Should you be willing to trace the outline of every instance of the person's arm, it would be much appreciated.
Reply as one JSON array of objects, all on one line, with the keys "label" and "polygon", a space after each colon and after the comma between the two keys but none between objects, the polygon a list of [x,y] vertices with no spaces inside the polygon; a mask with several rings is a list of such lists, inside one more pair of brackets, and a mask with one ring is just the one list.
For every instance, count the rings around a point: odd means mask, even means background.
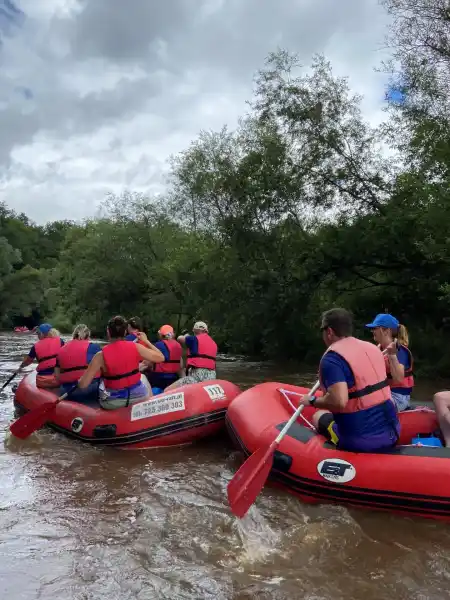
[{"label": "person's arm", "polygon": [[397,349],[397,344],[395,341],[388,345],[386,349],[386,353],[388,358],[390,369],[390,373],[392,377],[393,381],[402,381],[405,375],[405,368],[409,361],[407,356],[407,352],[402,348]]},{"label": "person's arm", "polygon": [[54,376],[56,380],[59,384],[60,368],[58,361],[57,359],[56,365],[54,369]]},{"label": "person's arm", "polygon": [[19,365],[19,370],[21,370],[25,367],[28,366],[33,363],[33,362],[36,358],[36,355],[34,345],[33,345],[29,353],[26,357],[24,357],[22,362],[20,366]]},{"label": "person's arm", "polygon": [[104,369],[104,363],[103,356],[102,352],[98,352],[90,362],[88,367],[84,373],[81,377],[78,382],[78,388],[82,389],[86,389],[92,382],[96,375],[98,371]]},{"label": "person's arm", "polygon": [[184,346],[186,345],[186,339],[187,335],[181,335],[177,337],[177,341]]},{"label": "person's arm", "polygon": [[[327,392],[321,397],[316,398],[314,405],[315,408],[326,409],[331,411],[335,410],[339,411],[344,409],[348,402],[348,381],[353,378],[350,368],[346,362],[339,356],[334,354],[326,354],[322,360],[320,365],[321,375],[321,380]],[[310,403],[308,396],[304,396],[303,402],[307,405]]]},{"label": "person's arm", "polygon": [[343,410],[346,406],[348,402],[348,387],[346,382],[338,382],[329,386],[326,393],[321,397],[317,397],[314,403],[314,408],[327,409],[331,411],[336,410]]},{"label": "person's arm", "polygon": [[160,363],[165,361],[164,356],[161,351],[152,344],[151,343],[144,332],[139,332],[138,335],[139,340],[145,343],[145,346],[138,344],[136,346],[139,353],[142,359],[154,363]]}]

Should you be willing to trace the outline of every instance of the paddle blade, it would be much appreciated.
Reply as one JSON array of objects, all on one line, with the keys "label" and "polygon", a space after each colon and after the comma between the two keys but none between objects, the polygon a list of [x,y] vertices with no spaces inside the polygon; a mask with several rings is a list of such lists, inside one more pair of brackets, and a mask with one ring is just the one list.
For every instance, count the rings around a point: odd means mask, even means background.
[{"label": "paddle blade", "polygon": [[11,424],[10,428],[11,434],[20,439],[25,439],[35,431],[44,426],[51,416],[58,402],[57,397],[55,400],[48,401],[36,408],[26,413]]},{"label": "paddle blade", "polygon": [[238,518],[242,518],[246,513],[257,497],[262,489],[269,475],[273,462],[273,457],[277,444],[275,440],[267,447],[261,447],[250,456],[243,464],[228,484],[227,489],[228,500],[232,511]]}]

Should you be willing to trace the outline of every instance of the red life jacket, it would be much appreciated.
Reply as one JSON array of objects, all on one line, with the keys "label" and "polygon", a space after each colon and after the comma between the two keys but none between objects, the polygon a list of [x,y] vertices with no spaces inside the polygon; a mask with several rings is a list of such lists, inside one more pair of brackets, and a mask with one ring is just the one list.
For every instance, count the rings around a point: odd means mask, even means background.
[{"label": "red life jacket", "polygon": [[[60,383],[75,383],[84,373],[88,366],[87,357],[87,352],[90,342],[87,340],[71,340],[64,346],[59,351],[57,359],[60,371],[59,380]],[[100,373],[99,371],[95,376],[95,378],[100,378]]]},{"label": "red life jacket", "polygon": [[167,373],[172,373],[176,374],[180,369],[180,362],[182,355],[182,348],[178,341],[171,339],[162,340],[168,351],[169,355],[169,359],[161,363],[156,363],[154,366],[154,372]]},{"label": "red life jacket", "polygon": [[391,398],[383,354],[374,344],[352,337],[348,337],[340,340],[331,345],[327,351],[332,351],[340,355],[349,365],[355,380],[355,385],[348,390],[348,403],[344,409],[332,409],[337,413],[351,413],[367,409],[385,402]]},{"label": "red life jacket", "polygon": [[51,369],[56,366],[56,358],[61,347],[61,339],[58,337],[47,337],[40,340],[34,344],[34,348],[38,364],[37,369],[38,373],[44,370]]},{"label": "red life jacket", "polygon": [[413,365],[413,357],[411,352],[408,347],[404,345],[398,344],[398,348],[404,348],[408,352],[410,361],[410,367],[404,369],[404,378],[400,381],[394,381],[391,374],[390,369],[390,365],[389,360],[387,355],[384,356],[387,374],[388,381],[390,388],[414,388]]},{"label": "red life jacket", "polygon": [[139,383],[141,379],[141,375],[139,369],[139,365],[141,358],[134,341],[117,340],[107,345],[102,349],[105,371],[103,374],[104,383],[106,389],[119,390],[130,387]]},{"label": "red life jacket", "polygon": [[214,341],[207,333],[202,333],[195,336],[198,342],[198,350],[196,354],[191,354],[190,348],[188,349],[187,358],[187,367],[203,368],[213,370],[216,368],[217,345]]}]

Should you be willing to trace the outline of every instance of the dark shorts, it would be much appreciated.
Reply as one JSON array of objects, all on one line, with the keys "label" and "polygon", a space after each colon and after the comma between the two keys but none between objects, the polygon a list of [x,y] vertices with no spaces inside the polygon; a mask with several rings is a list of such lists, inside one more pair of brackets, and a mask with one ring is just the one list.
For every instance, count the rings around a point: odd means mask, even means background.
[{"label": "dark shorts", "polygon": [[325,437],[331,442],[336,445],[338,444],[339,440],[338,428],[336,422],[334,421],[334,417],[332,413],[324,413],[320,418],[318,422],[318,433]]},{"label": "dark shorts", "polygon": [[332,413],[325,413],[320,418],[318,424],[318,433],[322,435],[328,440],[340,449],[355,452],[379,452],[387,450],[391,448],[396,444],[398,435],[393,428],[389,428],[384,432],[367,437],[354,437],[348,438],[339,433],[339,429]]}]

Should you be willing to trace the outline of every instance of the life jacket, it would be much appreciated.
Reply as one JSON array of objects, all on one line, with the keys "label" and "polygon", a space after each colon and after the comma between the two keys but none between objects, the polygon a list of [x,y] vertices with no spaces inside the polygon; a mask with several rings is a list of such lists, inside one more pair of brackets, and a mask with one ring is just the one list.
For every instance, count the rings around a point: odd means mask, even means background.
[{"label": "life jacket", "polygon": [[154,372],[165,373],[171,373],[176,374],[180,369],[180,362],[182,355],[182,348],[179,342],[173,339],[163,340],[163,343],[166,347],[168,351],[169,355],[169,360],[165,360],[164,362],[154,364]]},{"label": "life jacket", "polygon": [[384,356],[386,367],[388,381],[390,388],[414,388],[413,365],[413,357],[411,352],[407,346],[398,343],[398,348],[404,348],[408,352],[410,361],[410,367],[404,369],[404,378],[400,381],[394,381],[391,374],[390,369],[390,365],[387,354]]},{"label": "life jacket", "polygon": [[105,367],[105,371],[103,374],[104,383],[106,389],[119,390],[131,387],[139,383],[141,379],[141,375],[139,369],[139,365],[141,358],[136,346],[134,342],[119,340],[106,345],[102,350]]},{"label": "life jacket", "polygon": [[36,374],[36,386],[39,388],[46,389],[59,388],[59,383],[54,374],[50,374],[44,375]]},{"label": "life jacket", "polygon": [[187,367],[203,368],[211,370],[214,370],[216,366],[217,345],[211,337],[206,333],[202,333],[196,336],[198,343],[198,350],[196,354],[191,354],[190,348],[188,349],[187,358]]},{"label": "life jacket", "polygon": [[381,352],[374,344],[352,337],[348,337],[337,341],[326,350],[332,351],[340,355],[349,365],[355,380],[355,385],[348,390],[348,403],[344,409],[332,409],[337,413],[352,413],[364,410],[383,403],[390,399],[390,389],[388,383],[384,358]]},{"label": "life jacket", "polygon": [[[68,383],[75,383],[84,373],[88,366],[87,357],[87,353],[90,342],[87,340],[71,340],[64,346],[60,350],[57,358],[60,372],[59,381],[61,384]],[[99,379],[100,375],[99,371],[94,377]]]},{"label": "life jacket", "polygon": [[37,367],[37,372],[39,373],[45,370],[54,368],[56,365],[56,359],[61,346],[61,339],[58,337],[46,337],[35,343],[34,348],[36,355],[38,364]]}]

